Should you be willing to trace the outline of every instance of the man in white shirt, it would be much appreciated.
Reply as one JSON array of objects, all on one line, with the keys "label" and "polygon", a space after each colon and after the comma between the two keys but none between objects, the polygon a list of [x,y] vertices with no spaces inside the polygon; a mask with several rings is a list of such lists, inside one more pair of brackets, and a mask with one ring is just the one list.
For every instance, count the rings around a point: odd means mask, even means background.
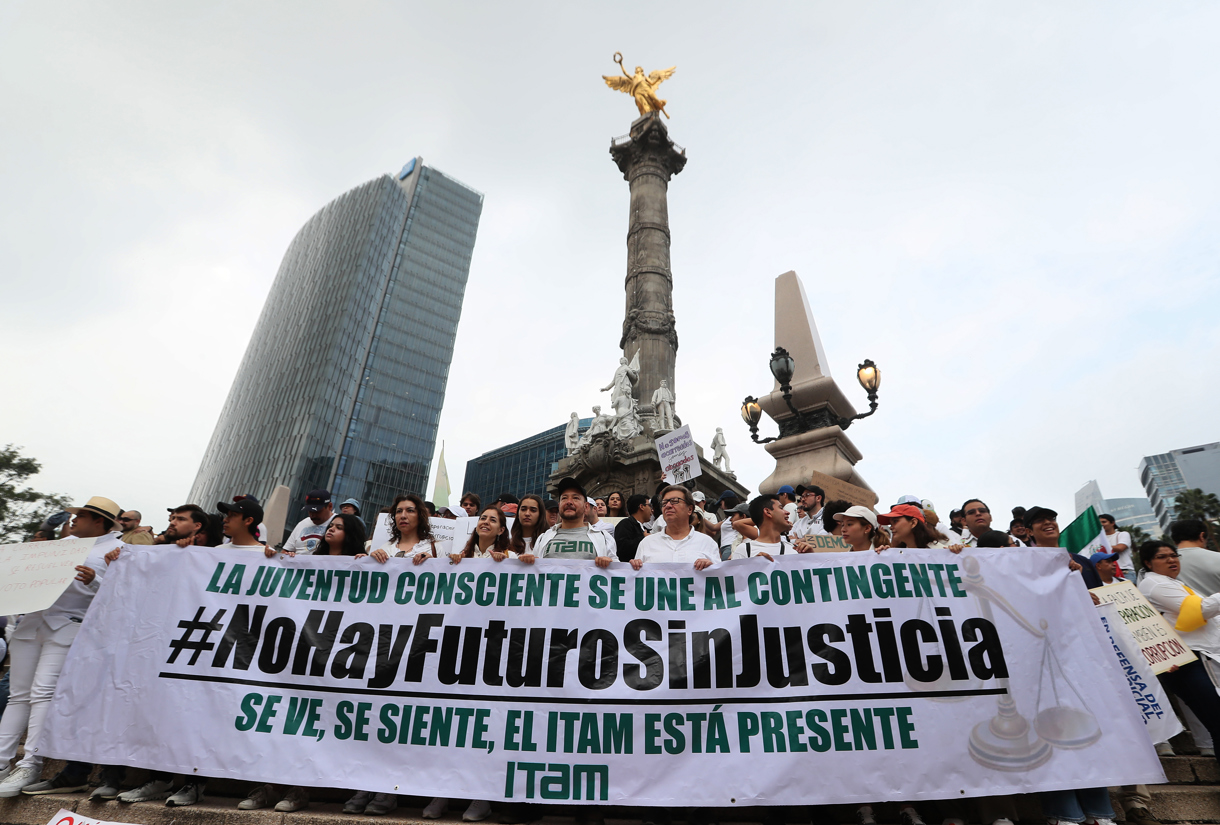
[{"label": "man in white shirt", "polygon": [[216,505],[224,516],[223,533],[229,539],[219,549],[237,549],[263,552],[268,557],[275,556],[276,550],[272,547],[261,544],[255,536],[254,532],[263,519],[263,511],[260,505],[250,498],[244,498],[230,503],[220,502]]},{"label": "man in white shirt", "polygon": [[672,485],[663,489],[660,495],[662,514],[666,525],[662,532],[650,534],[641,541],[634,558],[631,562],[633,568],[638,571],[646,562],[693,562],[695,570],[701,570],[720,561],[720,552],[713,540],[705,534],[692,530],[694,502],[691,492],[681,485]]},{"label": "man in white shirt", "polygon": [[0,726],[0,798],[17,797],[24,789],[38,787],[36,793],[70,793],[86,789],[91,765],[71,761],[54,779],[40,782],[44,758],[27,746],[24,756],[10,772],[7,767],[23,734],[31,745],[37,741],[65,659],[106,570],[105,554],[122,543],[116,525],[121,510],[115,502],[103,497],[93,497],[82,507],[66,508],[74,517],[70,529],[71,537],[95,539],[84,564],[76,566],[77,576],[50,607],[24,615],[11,636],[9,651],[11,655],[10,696]]},{"label": "man in white shirt", "polygon": [[285,552],[293,554],[312,554],[321,540],[334,516],[334,510],[329,491],[322,489],[315,489],[306,494],[305,507],[308,515],[298,523],[283,546]]},{"label": "man in white shirt", "polygon": [[785,536],[790,528],[788,508],[780,505],[777,496],[764,494],[753,499],[749,505],[751,519],[757,527],[759,534],[757,539],[747,539],[740,542],[733,551],[732,559],[746,559],[758,554],[776,562],[776,556],[793,555],[799,552]]},{"label": "man in white shirt", "polygon": [[1118,554],[1118,566],[1123,572],[1123,576],[1134,583],[1135,577],[1135,569],[1131,544],[1131,538],[1128,532],[1118,530],[1113,515],[1107,514],[1101,514],[1098,518],[1109,541],[1110,551]]},{"label": "man in white shirt", "polygon": [[534,543],[534,553],[519,555],[518,560],[531,564],[537,557],[553,559],[592,560],[600,567],[606,567],[617,558],[613,534],[593,527],[586,523],[586,512],[589,507],[587,494],[582,486],[574,478],[566,477],[557,484],[559,519],[555,526],[543,533]]},{"label": "man in white shirt", "polygon": [[966,547],[976,547],[978,538],[991,529],[992,519],[990,510],[985,503],[977,499],[966,500],[961,509],[964,529],[961,534],[960,544]]},{"label": "man in white shirt", "polygon": [[815,485],[800,488],[800,501],[806,514],[795,522],[789,534],[792,539],[804,538],[810,536],[827,534],[823,519],[823,510],[825,494],[823,489]]}]

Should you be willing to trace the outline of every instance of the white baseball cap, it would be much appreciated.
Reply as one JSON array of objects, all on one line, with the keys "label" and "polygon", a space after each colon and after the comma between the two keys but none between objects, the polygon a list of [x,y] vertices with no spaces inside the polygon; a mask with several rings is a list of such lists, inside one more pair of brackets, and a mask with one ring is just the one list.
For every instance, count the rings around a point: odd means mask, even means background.
[{"label": "white baseball cap", "polygon": [[853,505],[845,511],[834,516],[835,521],[840,521],[845,518],[851,517],[864,519],[875,528],[879,528],[879,524],[876,513],[872,510],[866,507],[858,505]]},{"label": "white baseball cap", "polygon": [[701,502],[705,502],[706,498],[705,494],[701,491],[695,491],[692,496],[694,501]]}]

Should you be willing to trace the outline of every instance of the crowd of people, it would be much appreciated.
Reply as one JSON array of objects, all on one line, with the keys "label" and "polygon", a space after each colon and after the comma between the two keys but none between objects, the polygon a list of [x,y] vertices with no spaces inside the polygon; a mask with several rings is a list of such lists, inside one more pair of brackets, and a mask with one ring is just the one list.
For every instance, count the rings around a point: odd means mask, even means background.
[{"label": "crowd of people", "polygon": [[[660,485],[654,495],[613,493],[591,497],[578,481],[568,477],[557,484],[553,496],[503,494],[488,504],[471,492],[461,497],[459,510],[436,506],[414,493],[400,494],[387,509],[388,537],[375,542],[357,500],[347,499],[336,509],[328,490],[311,490],[305,497],[304,515],[281,545],[268,543],[262,505],[254,496],[240,495],[209,512],[193,503],[168,510],[168,526],[157,534],[136,510],[123,510],[111,499],[96,497],[46,521],[31,540],[38,541],[70,536],[97,539],[74,580],[50,608],[20,617],[5,617],[3,628],[11,659],[8,704],[0,718],[0,797],[86,791],[94,766],[71,761],[53,777],[42,779],[43,760],[35,748],[62,665],[108,567],[121,559],[126,545],[166,545],[232,548],[264,553],[367,556],[382,564],[399,557],[415,564],[446,556],[455,565],[468,558],[513,559],[529,564],[540,558],[585,561],[603,567],[620,560],[637,569],[657,562],[691,564],[697,571],[724,560],[761,556],[775,562],[817,549],[820,536],[839,536],[852,552],[888,553],[916,547],[960,554],[974,548],[1059,547],[1058,513],[1046,507],[1014,508],[1006,531],[994,528],[992,510],[980,499],[968,499],[942,523],[931,502],[904,495],[891,508],[873,508],[827,497],[819,486],[787,486],[744,502],[727,490],[714,501],[681,485]],[[1220,697],[1215,662],[1220,660],[1220,555],[1207,549],[1208,525],[1191,519],[1174,523],[1168,537],[1135,546],[1111,515],[1100,516],[1110,549],[1090,557],[1064,552],[1064,562],[1088,589],[1130,579],[1179,633],[1200,659],[1160,676],[1161,684],[1176,698],[1204,753],[1214,757],[1213,738],[1220,735]],[[1046,821],[1110,825],[1115,799],[1134,825],[1156,825],[1145,786],[1045,792],[1038,795]],[[177,782],[166,772],[152,771],[147,782],[123,792],[125,766],[103,766],[89,798],[127,802],[163,801],[174,808],[203,800],[207,779],[193,775]],[[946,825],[1010,825],[1017,817],[1015,796],[945,801],[936,805]],[[310,806],[307,788],[258,784],[237,808],[296,811]],[[384,815],[398,808],[396,794],[357,790],[342,808],[348,814]],[[469,537],[453,542],[439,539],[432,519],[475,518]],[[461,819],[475,823],[492,816],[491,802],[468,799]],[[538,812],[516,803],[500,810],[499,822],[511,823],[536,818]],[[900,804],[902,825],[924,825],[928,805]],[[423,818],[438,819],[449,809],[450,799],[435,798],[423,808]],[[859,825],[876,825],[873,805],[860,805],[854,812]],[[644,822],[660,825],[670,818],[667,810],[646,811]],[[786,811],[776,806],[764,814],[768,825],[785,821]],[[10,767],[23,736],[27,745],[23,757]],[[815,809],[813,819],[835,819],[826,809]],[[1157,743],[1158,753],[1172,754],[1167,743]],[[596,807],[585,818],[599,819]]]}]

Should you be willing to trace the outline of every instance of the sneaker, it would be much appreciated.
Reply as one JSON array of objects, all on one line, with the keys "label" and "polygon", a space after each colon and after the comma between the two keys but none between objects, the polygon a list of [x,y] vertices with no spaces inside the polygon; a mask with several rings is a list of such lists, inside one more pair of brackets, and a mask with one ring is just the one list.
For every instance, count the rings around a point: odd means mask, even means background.
[{"label": "sneaker", "polygon": [[121,802],[128,803],[158,801],[168,798],[174,789],[170,781],[153,779],[137,788],[119,794],[117,798]]},{"label": "sneaker", "polygon": [[900,814],[900,821],[901,825],[925,825],[924,821],[917,811],[912,806],[906,806],[901,809]]},{"label": "sneaker", "polygon": [[372,797],[371,792],[365,791],[359,791],[344,804],[342,812],[346,814],[363,814]]},{"label": "sneaker", "polygon": [[1176,754],[1173,747],[1170,742],[1166,741],[1166,742],[1157,743],[1155,746],[1156,752],[1158,756],[1175,756]]},{"label": "sneaker", "polygon": [[990,825],[1014,825],[1013,821],[1007,818],[1000,818],[993,821]]},{"label": "sneaker", "polygon": [[85,790],[88,786],[87,778],[79,779],[67,777],[61,772],[51,779],[26,786],[21,792],[24,795],[40,795],[54,793],[73,793]]},{"label": "sneaker", "polygon": [[433,798],[426,807],[422,810],[422,817],[426,819],[438,819],[447,812],[449,802],[448,798]]},{"label": "sneaker", "polygon": [[4,781],[0,783],[0,798],[11,798],[19,796],[24,788],[40,781],[41,770],[30,767],[18,767],[10,773]]},{"label": "sneaker", "polygon": [[856,809],[856,818],[858,825],[877,825],[874,815],[872,807],[865,805]]},{"label": "sneaker", "polygon": [[478,822],[488,818],[491,812],[490,802],[482,800],[473,800],[461,817],[464,822]]},{"label": "sneaker", "polygon": [[1109,818],[1101,817],[1096,818],[1092,817],[1087,817],[1085,821],[1085,825],[1116,825],[1113,819]]},{"label": "sneaker", "polygon": [[275,806],[274,810],[278,812],[293,812],[308,808],[310,804],[307,790],[300,786],[293,786]]},{"label": "sneaker", "polygon": [[390,793],[375,793],[370,801],[365,808],[364,814],[377,816],[387,814],[394,811],[398,806],[398,799],[396,794]]},{"label": "sneaker", "polygon": [[201,781],[188,781],[166,800],[166,807],[182,807],[195,804],[203,800],[206,786],[206,780]]},{"label": "sneaker", "polygon": [[247,798],[238,803],[237,808],[240,810],[257,810],[269,807],[272,803],[272,799],[274,796],[274,790],[269,784],[257,785],[248,795]]},{"label": "sneaker", "polygon": [[1128,825],[1160,825],[1160,823],[1151,813],[1147,808],[1140,806],[1136,806],[1129,809],[1125,812],[1125,818]]}]

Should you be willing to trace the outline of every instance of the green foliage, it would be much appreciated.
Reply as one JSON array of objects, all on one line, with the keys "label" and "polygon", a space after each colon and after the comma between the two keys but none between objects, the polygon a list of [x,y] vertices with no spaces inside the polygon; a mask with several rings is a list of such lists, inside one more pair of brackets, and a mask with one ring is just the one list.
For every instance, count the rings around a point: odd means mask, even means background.
[{"label": "green foliage", "polygon": [[26,480],[39,472],[41,466],[35,459],[20,455],[20,448],[9,444],[0,450],[0,542],[19,542],[28,540],[47,517],[69,505],[69,500],[63,496],[38,492],[25,485]]}]

